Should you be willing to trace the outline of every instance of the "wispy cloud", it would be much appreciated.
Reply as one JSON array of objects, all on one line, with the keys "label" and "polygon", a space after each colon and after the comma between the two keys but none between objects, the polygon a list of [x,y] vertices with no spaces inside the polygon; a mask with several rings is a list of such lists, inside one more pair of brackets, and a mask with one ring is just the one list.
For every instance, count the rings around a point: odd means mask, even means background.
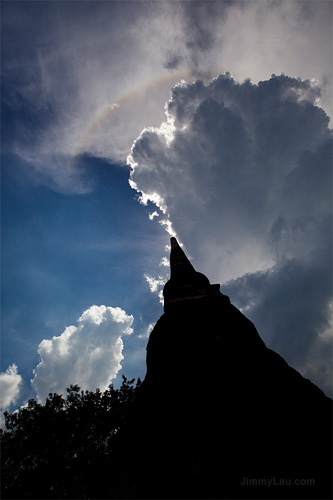
[{"label": "wispy cloud", "polygon": [[145,339],[149,338],[150,334],[152,331],[155,325],[154,323],[150,323],[147,328],[145,332],[137,336],[141,339]]},{"label": "wispy cloud", "polygon": [[[316,78],[323,90],[322,104],[330,115],[331,77],[331,3],[326,1],[310,2],[213,2],[139,2],[131,3],[102,2],[97,5],[87,2],[41,4],[37,12],[27,3],[8,3],[3,6],[3,96],[5,113],[15,119],[8,121],[5,146],[20,155],[34,170],[36,179],[62,192],[86,192],[91,186],[79,161],[79,154],[86,152],[114,161],[124,162],[134,140],[145,126],[159,126],[163,118],[163,107],[172,85],[181,79],[209,78],[228,69],[240,81],[250,77],[254,83],[280,72],[309,79]],[[17,40],[21,41],[20,50],[15,49]]]}]

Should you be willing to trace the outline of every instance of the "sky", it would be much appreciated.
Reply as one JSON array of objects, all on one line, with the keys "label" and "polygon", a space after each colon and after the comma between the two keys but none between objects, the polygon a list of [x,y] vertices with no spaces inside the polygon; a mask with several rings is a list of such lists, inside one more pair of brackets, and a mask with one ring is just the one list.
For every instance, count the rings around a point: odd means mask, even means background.
[{"label": "sky", "polygon": [[1,409],[13,411],[32,397],[43,403],[50,392],[65,393],[70,384],[78,384],[85,390],[106,389],[110,383],[119,386],[122,374],[129,378],[145,376],[145,352],[148,336],[163,311],[161,292],[169,272],[169,237],[176,235],[197,270],[207,275],[256,326],[266,345],[282,355],[288,363],[332,397],[332,137],[332,3],[326,0],[180,1],[5,1],[1,1],[1,157],[2,330],[1,339]]}]

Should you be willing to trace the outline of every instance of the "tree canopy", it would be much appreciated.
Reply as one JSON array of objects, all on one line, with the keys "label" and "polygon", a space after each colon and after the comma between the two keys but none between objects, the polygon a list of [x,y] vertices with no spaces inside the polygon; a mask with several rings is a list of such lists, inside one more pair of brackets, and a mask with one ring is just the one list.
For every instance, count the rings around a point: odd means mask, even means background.
[{"label": "tree canopy", "polygon": [[43,405],[32,399],[23,407],[11,414],[5,413],[6,430],[1,432],[2,464],[2,498],[110,498],[119,496],[118,479],[112,476],[112,463],[118,459],[114,454],[114,443],[118,432],[124,423],[135,398],[136,392],[141,383],[139,378],[135,385],[135,379],[129,380],[124,375],[121,387],[117,390],[111,385],[102,393],[98,388],[95,392],[81,390],[78,385],[72,385],[68,388],[66,397],[51,392]]}]

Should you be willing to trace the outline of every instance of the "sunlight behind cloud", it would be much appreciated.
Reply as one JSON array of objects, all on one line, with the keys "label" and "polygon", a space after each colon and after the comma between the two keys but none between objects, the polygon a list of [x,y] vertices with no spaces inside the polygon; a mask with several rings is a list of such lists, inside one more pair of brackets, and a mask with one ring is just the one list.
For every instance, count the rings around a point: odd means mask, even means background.
[{"label": "sunlight behind cloud", "polygon": [[[330,118],[332,111],[332,2],[322,1],[145,1],[136,2],[38,2],[2,2],[2,152],[6,203],[4,233],[8,238],[6,300],[6,367],[12,364],[13,346],[25,345],[28,352],[19,371],[28,375],[37,344],[43,356],[33,382],[44,397],[49,388],[62,391],[82,369],[83,379],[96,384],[96,376],[84,371],[73,347],[76,341],[88,367],[101,358],[105,373],[114,376],[123,356],[122,339],[127,326],[107,309],[89,309],[85,319],[63,330],[62,317],[72,323],[72,310],[83,311],[89,304],[115,302],[143,317],[145,328],[161,312],[162,290],[168,271],[165,247],[170,235],[178,235],[194,266],[215,282],[261,327],[265,340],[299,368],[317,351],[316,376],[327,374],[324,341],[319,343],[313,333],[327,339],[327,308],[331,295],[331,211],[332,203]],[[116,353],[108,365],[103,357],[102,338],[107,325],[114,334],[105,337],[106,346]],[[128,338],[125,370],[136,348],[133,335]],[[86,334],[91,350],[84,351],[81,340]],[[150,295],[144,274],[150,277],[154,295]],[[51,385],[63,373],[62,385]]]},{"label": "sunlight behind cloud", "polygon": [[[155,202],[149,193],[153,193],[159,207],[161,198],[168,218],[159,222],[165,224],[167,232],[177,234],[191,254],[195,268],[222,284],[222,290],[230,290],[232,300],[260,325],[267,341],[290,361],[301,369],[301,364],[316,341],[315,333],[327,328],[326,311],[327,301],[331,300],[330,276],[331,226],[331,178],[332,150],[328,116],[316,105],[320,90],[313,82],[283,75],[275,76],[256,85],[248,81],[239,83],[226,73],[206,84],[201,81],[175,86],[166,111],[172,116],[175,128],[173,141],[169,142],[162,140],[163,129],[145,129],[133,145],[128,161],[132,167],[131,182],[147,201]],[[292,344],[287,344],[285,335],[296,336]],[[312,290],[303,296],[301,291],[304,285]],[[307,320],[295,300],[307,310]],[[297,336],[299,331],[303,331],[306,339]],[[266,302],[269,296],[275,297],[270,304]],[[290,284],[288,272],[295,280]],[[248,294],[243,301],[244,286]],[[155,285],[152,291],[159,291]]]},{"label": "sunlight behind cloud", "polygon": [[[101,2],[92,15],[91,6],[87,1],[75,3],[75,17],[71,16],[73,6],[65,2],[58,9],[54,16],[55,2],[42,6],[52,23],[38,24],[38,18],[26,17],[27,32],[31,33],[30,42],[39,48],[20,60],[2,61],[3,69],[11,80],[11,92],[6,99],[6,107],[20,111],[22,101],[27,106],[34,122],[40,123],[38,130],[31,130],[24,120],[18,120],[11,134],[12,150],[36,169],[35,178],[61,192],[85,192],[89,187],[89,179],[84,184],[75,168],[77,157],[86,153],[124,164],[134,140],[145,127],[159,127],[164,120],[163,107],[172,86],[185,80],[190,82],[200,78],[207,81],[228,69],[239,82],[249,78],[255,83],[269,78],[272,73],[283,73],[318,82],[323,94],[316,100],[331,115],[332,76],[331,65],[331,3],[320,0],[316,2],[156,2],[152,3],[143,2],[119,5],[114,2]],[[172,121],[162,124],[161,133],[167,142],[172,141],[174,132]],[[16,18],[18,8],[24,17],[24,5],[6,6],[6,19]],[[26,75],[25,79],[17,80],[17,68]],[[86,30],[80,29],[83,22]],[[105,48],[116,47],[116,51]]]}]

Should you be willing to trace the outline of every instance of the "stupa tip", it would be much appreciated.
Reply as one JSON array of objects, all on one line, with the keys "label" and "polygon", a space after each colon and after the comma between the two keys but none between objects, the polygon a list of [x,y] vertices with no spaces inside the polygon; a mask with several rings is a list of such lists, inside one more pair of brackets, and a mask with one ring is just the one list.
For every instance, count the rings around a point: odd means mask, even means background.
[{"label": "stupa tip", "polygon": [[176,238],[175,237],[171,237],[170,239],[171,247],[180,246]]}]

